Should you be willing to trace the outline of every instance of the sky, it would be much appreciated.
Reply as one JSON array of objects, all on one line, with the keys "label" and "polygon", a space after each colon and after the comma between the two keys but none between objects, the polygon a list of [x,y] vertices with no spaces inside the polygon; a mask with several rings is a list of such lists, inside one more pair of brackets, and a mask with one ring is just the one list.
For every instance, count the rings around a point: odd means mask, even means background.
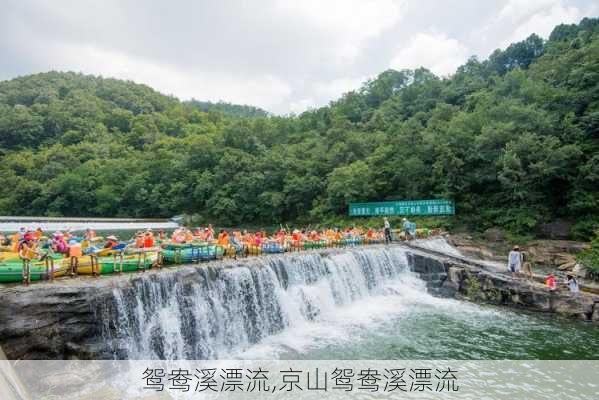
[{"label": "sky", "polygon": [[297,113],[327,104],[387,69],[426,67],[439,76],[449,76],[472,55],[484,60],[496,49],[524,39],[534,32],[546,38],[554,26],[561,23],[578,23],[583,17],[599,17],[599,2],[591,0],[329,0],[173,0],[165,1],[101,0],[0,0],[0,80],[51,70],[72,71],[136,81],[183,100],[192,99],[228,102],[258,106],[276,114]]}]

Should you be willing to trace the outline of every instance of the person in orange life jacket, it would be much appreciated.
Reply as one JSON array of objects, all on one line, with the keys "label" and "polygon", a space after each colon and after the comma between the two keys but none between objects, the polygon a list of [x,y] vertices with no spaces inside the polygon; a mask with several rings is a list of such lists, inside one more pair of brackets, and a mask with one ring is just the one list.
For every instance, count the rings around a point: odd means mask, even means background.
[{"label": "person in orange life jacket", "polygon": [[43,232],[41,228],[42,227],[38,227],[33,233],[34,238],[37,240],[38,240],[43,236]]},{"label": "person in orange life jacket", "polygon": [[218,245],[225,247],[229,245],[229,239],[228,234],[226,230],[222,229],[219,234],[218,237]]},{"label": "person in orange life jacket", "polygon": [[154,236],[151,228],[148,228],[145,233],[144,238],[144,242],[143,247],[146,248],[150,248],[154,247]]},{"label": "person in orange life jacket", "polygon": [[69,257],[83,257],[81,244],[75,240],[70,240],[69,243],[68,253]]},{"label": "person in orange life jacket", "polygon": [[295,229],[292,233],[291,237],[293,242],[299,242],[301,239],[301,234],[299,230]]},{"label": "person in orange life jacket", "polygon": [[33,235],[29,233],[26,233],[23,238],[19,244],[18,249],[19,257],[23,260],[30,261],[38,256],[37,250],[35,245]]}]

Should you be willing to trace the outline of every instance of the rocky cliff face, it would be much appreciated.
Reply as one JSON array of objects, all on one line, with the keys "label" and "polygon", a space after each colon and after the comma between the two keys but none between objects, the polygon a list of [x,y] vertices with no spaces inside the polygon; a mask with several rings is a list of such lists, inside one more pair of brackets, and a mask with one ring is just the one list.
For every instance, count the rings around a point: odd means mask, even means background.
[{"label": "rocky cliff face", "polygon": [[77,280],[71,282],[33,285],[29,287],[22,286],[1,290],[0,295],[0,344],[4,350],[8,359],[48,359],[97,358],[102,352],[102,344],[100,340],[103,326],[100,315],[107,314],[106,310],[112,304],[112,290],[108,284],[94,284],[90,281]]},{"label": "rocky cliff face", "polygon": [[557,313],[569,317],[589,321],[599,321],[599,296],[585,293],[574,295],[566,290],[549,291],[543,284],[523,278],[512,279],[510,275],[494,273],[472,266],[445,260],[441,260],[418,254],[411,254],[409,258],[411,267],[426,281],[430,290],[438,295],[465,298],[469,300],[516,307],[537,311]]}]

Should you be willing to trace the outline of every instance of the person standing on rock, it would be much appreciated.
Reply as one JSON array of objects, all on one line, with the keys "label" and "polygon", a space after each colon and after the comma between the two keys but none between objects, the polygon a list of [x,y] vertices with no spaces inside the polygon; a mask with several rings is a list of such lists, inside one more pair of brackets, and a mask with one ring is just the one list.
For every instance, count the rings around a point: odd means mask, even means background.
[{"label": "person standing on rock", "polygon": [[532,263],[530,259],[529,253],[523,251],[522,253],[521,251],[522,259],[523,272],[527,275],[529,279],[533,279]]},{"label": "person standing on rock", "polygon": [[385,216],[384,221],[384,231],[385,243],[388,244],[392,241],[391,234],[391,227],[388,219]]},{"label": "person standing on rock", "polygon": [[569,289],[571,293],[575,294],[579,293],[579,285],[577,280],[573,274],[567,274],[567,278],[566,282],[568,285]]},{"label": "person standing on rock", "polygon": [[515,278],[519,272],[521,268],[523,260],[522,254],[519,250],[519,246],[515,245],[512,250],[508,253],[508,267],[512,274],[512,278]]}]

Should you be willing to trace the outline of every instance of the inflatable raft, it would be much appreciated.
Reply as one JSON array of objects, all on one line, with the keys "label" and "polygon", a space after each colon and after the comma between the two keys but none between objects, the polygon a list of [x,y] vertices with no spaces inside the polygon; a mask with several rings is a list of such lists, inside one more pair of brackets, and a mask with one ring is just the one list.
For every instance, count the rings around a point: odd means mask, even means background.
[{"label": "inflatable raft", "polygon": [[219,259],[223,257],[225,250],[223,247],[216,245],[195,245],[187,245],[174,248],[172,245],[166,246],[163,252],[163,257],[164,263],[169,264],[192,263],[203,261]]},{"label": "inflatable raft", "polygon": [[79,257],[75,260],[63,259],[63,268],[70,271],[74,262],[76,266],[76,274],[91,275],[95,272],[101,275],[122,272],[131,272],[149,269],[158,263],[158,252],[146,252],[142,253],[129,255],[123,254],[116,254],[98,257],[87,256]]},{"label": "inflatable raft", "polygon": [[[64,276],[67,271],[60,263],[55,263],[52,267],[51,263],[48,267],[44,261],[35,261],[30,264],[30,273],[29,271],[30,281],[38,281],[48,279],[50,271],[52,271],[54,277]],[[4,283],[15,282],[22,282],[25,280],[24,271],[24,263],[20,260],[16,261],[0,263],[0,282]]]}]

